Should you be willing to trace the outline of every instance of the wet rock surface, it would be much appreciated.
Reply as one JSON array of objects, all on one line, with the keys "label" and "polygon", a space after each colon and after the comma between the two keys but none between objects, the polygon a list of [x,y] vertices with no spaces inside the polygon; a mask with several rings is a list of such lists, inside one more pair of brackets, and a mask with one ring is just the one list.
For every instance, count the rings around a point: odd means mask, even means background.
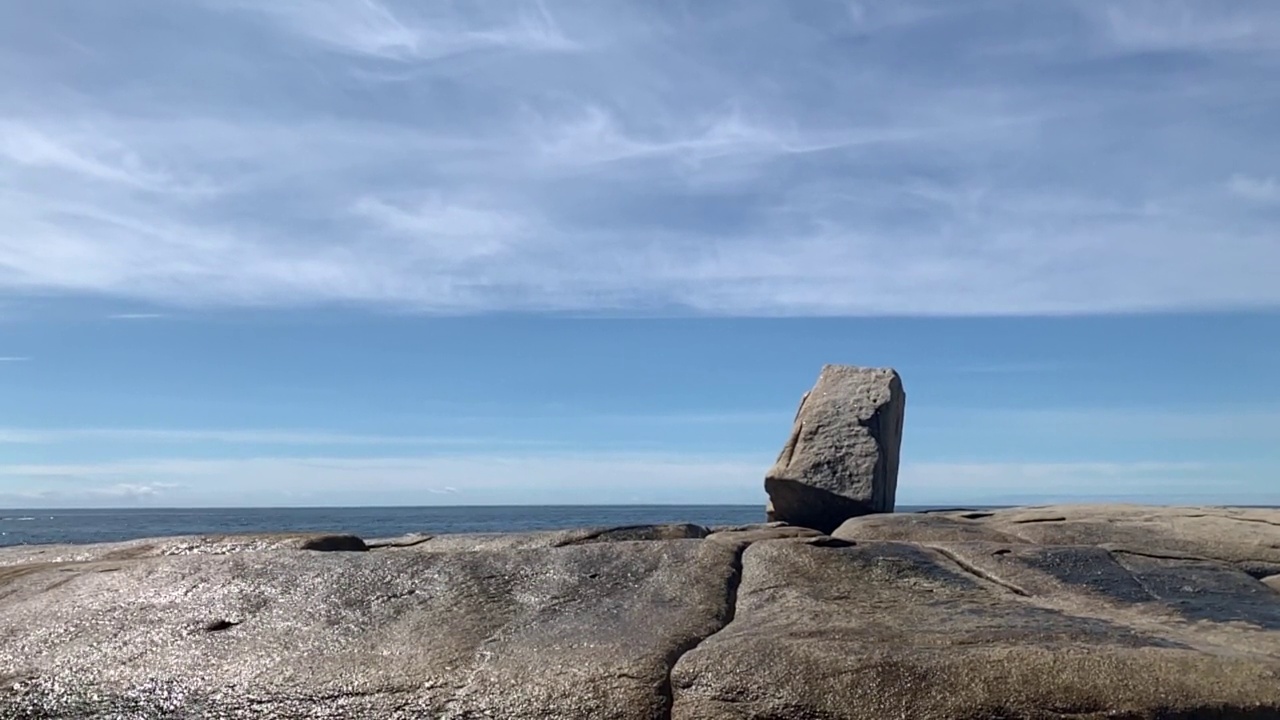
[{"label": "wet rock surface", "polygon": [[1280,591],[1269,567],[1280,564],[1280,511],[1105,506],[880,515],[850,520],[831,536],[780,523],[728,528],[669,525],[504,535],[419,536],[355,543],[347,536],[264,536],[162,539],[95,546],[0,549],[0,718],[544,718],[1198,718],[1280,718]]},{"label": "wet rock surface", "polygon": [[81,545],[56,544],[27,546],[13,546],[0,549],[0,568],[10,565],[38,562],[55,563],[69,563],[99,560],[119,560],[186,555],[221,555],[268,550],[307,550],[321,552],[360,552],[369,549],[363,539],[351,535],[315,533],[276,533],[268,534],[183,536]]}]

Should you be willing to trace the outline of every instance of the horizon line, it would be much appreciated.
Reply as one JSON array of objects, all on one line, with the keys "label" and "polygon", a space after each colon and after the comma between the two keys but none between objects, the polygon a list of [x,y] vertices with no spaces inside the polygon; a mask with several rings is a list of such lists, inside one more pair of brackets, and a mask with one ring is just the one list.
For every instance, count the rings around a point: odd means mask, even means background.
[{"label": "horizon line", "polygon": [[[652,503],[554,503],[548,504],[504,503],[469,505],[456,504],[432,505],[213,505],[187,506],[118,506],[112,505],[92,507],[0,507],[0,512],[36,511],[41,512],[158,511],[249,510],[455,510],[530,508],[550,509],[557,508],[656,508],[679,507],[702,508],[733,508],[764,507],[768,500],[767,496],[759,503],[656,502]],[[1275,508],[1280,505],[1248,503],[1203,503],[1192,505],[1186,503],[1146,501],[1127,499],[1110,500],[1099,498],[1055,501],[984,503],[903,503],[891,512],[869,514],[891,514],[905,509],[933,511],[1043,507],[1054,506],[1139,505],[1161,507],[1198,507]]]}]

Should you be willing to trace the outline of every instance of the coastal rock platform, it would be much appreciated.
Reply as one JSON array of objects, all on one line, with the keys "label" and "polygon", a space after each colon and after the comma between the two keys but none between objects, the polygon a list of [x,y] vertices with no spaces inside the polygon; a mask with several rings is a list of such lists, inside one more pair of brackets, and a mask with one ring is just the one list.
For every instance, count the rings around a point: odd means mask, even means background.
[{"label": "coastal rock platform", "polygon": [[511,534],[365,539],[335,534],[163,538],[99,545],[18,547],[0,550],[0,718],[790,718],[820,720],[983,718],[1280,718],[1280,510],[1060,505],[998,510],[867,515],[847,521],[829,534],[778,523],[729,529],[678,525]]}]

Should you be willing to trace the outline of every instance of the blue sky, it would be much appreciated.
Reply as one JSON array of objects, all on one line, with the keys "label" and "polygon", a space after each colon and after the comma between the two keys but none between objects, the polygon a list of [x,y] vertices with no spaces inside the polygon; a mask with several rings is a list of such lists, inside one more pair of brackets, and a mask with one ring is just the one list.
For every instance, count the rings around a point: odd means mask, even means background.
[{"label": "blue sky", "polygon": [[826,361],[897,367],[910,397],[899,503],[988,503],[1110,499],[1280,504],[1280,131],[1280,4],[1272,2],[780,2],[460,2],[187,0],[0,3],[0,149],[0,506],[763,502],[762,475],[785,439],[796,402]]}]

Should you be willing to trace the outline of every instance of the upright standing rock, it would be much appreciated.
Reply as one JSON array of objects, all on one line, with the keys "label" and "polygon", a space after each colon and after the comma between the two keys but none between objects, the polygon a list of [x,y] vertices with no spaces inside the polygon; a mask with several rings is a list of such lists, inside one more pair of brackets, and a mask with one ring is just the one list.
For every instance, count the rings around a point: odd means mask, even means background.
[{"label": "upright standing rock", "polygon": [[879,512],[893,512],[905,407],[905,392],[896,370],[827,365],[823,368],[815,387],[803,396],[790,437],[764,483],[770,499],[770,519],[832,532],[847,518]]}]

